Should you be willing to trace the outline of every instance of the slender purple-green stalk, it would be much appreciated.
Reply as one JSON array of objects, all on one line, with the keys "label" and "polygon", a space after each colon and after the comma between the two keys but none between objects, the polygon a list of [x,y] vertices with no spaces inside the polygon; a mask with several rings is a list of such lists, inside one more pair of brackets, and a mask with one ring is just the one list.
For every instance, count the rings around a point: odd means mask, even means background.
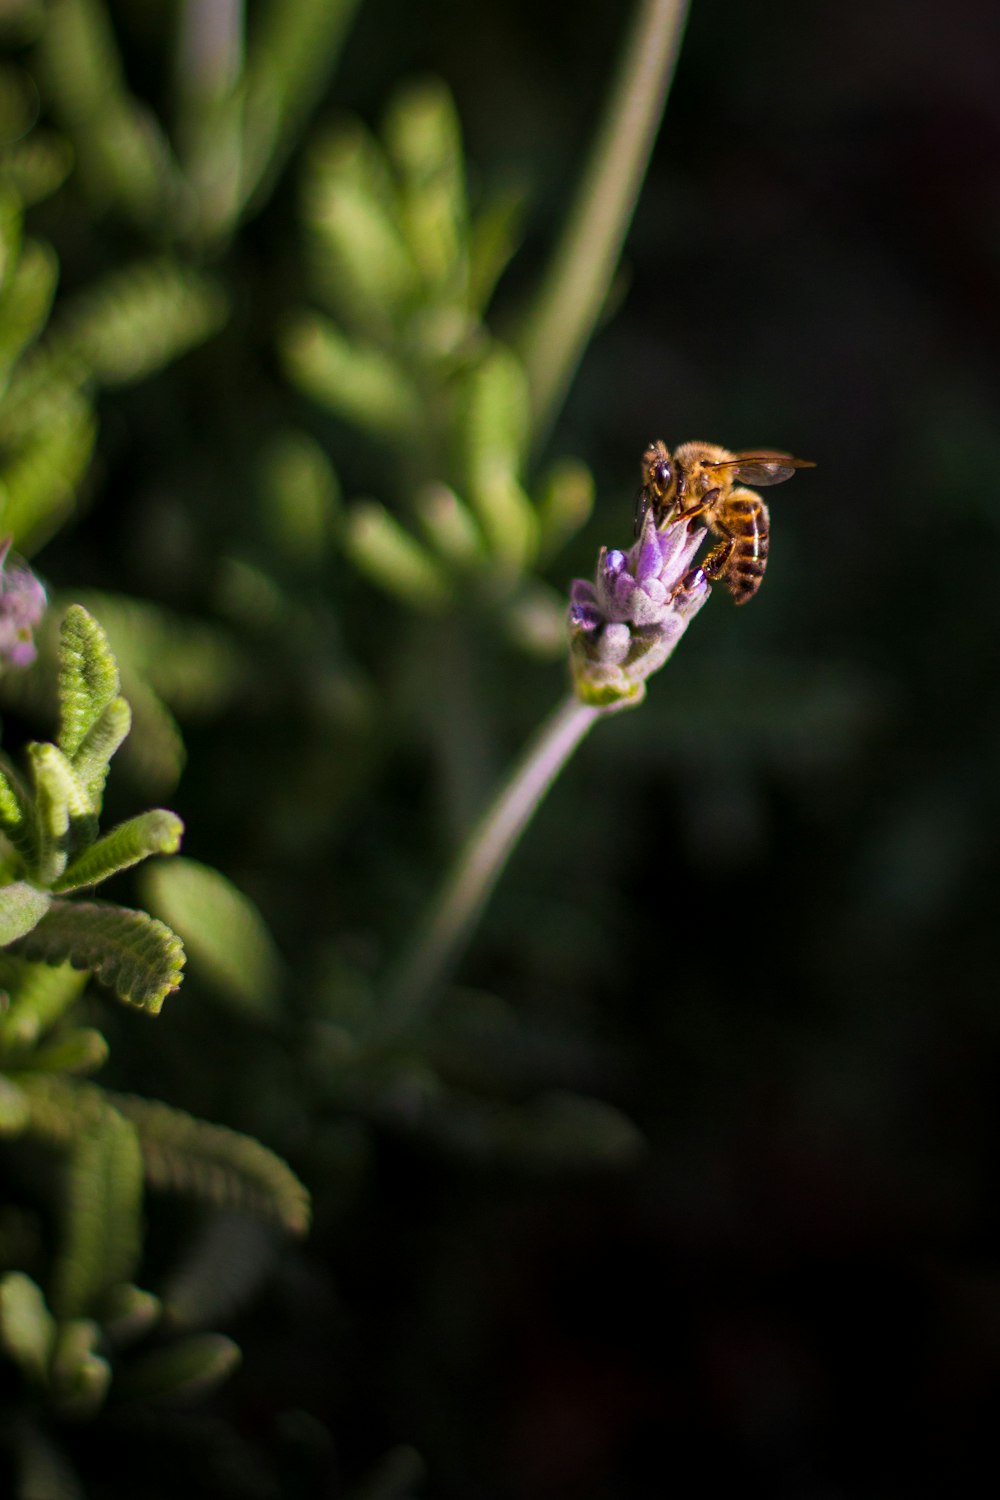
[{"label": "slender purple-green stalk", "polygon": [[587,705],[571,694],[562,702],[533,739],[487,811],[469,835],[410,948],[388,984],[384,1000],[383,1029],[393,1033],[404,1030],[422,1008],[425,997],[436,993],[463,953],[508,858],[542,799],[585,735],[605,710]]},{"label": "slender purple-green stalk", "polygon": [[594,582],[576,580],[571,587],[568,620],[574,693],[560,704],[530,743],[463,846],[383,994],[380,1030],[383,1040],[401,1035],[432,1004],[464,951],[509,856],[552,783],[597,719],[644,700],[647,678],[664,666],[711,591],[702,571],[692,566],[707,533],[681,518],[659,530],[650,507],[639,536],[628,552],[601,548]]},{"label": "slender purple-green stalk", "polygon": [[572,208],[521,341],[521,352],[529,376],[536,443],[544,437],[570,382],[601,311],[633,213],[667,97],[687,15],[688,0],[639,0],[631,31],[611,91],[603,122],[598,132]]}]

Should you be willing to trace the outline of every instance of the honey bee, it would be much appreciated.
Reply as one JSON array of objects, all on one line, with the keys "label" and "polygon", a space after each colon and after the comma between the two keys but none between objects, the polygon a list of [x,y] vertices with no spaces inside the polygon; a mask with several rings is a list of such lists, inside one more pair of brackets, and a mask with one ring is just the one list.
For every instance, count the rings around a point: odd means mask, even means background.
[{"label": "honey bee", "polygon": [[766,504],[754,490],[736,486],[738,480],[765,487],[789,480],[796,469],[816,466],[810,461],[796,459],[785,453],[763,449],[733,453],[720,446],[701,442],[684,443],[672,455],[661,440],[648,445],[642,460],[643,485],[636,505],[636,535],[640,532],[647,512],[652,508],[656,527],[663,527],[669,520],[702,518],[718,540],[689,577],[723,581],[737,605],[746,603],[759,589],[765,570],[769,547],[769,513]]}]

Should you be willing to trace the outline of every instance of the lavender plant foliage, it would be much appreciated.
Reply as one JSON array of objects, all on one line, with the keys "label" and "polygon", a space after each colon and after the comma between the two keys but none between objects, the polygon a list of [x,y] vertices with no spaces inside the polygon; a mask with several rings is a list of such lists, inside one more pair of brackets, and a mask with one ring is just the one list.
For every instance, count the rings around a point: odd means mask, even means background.
[{"label": "lavender plant foliage", "polygon": [[37,654],[32,632],[42,619],[48,601],[44,587],[25,561],[10,552],[11,541],[9,537],[0,541],[0,673],[7,667],[25,668],[33,662]]},{"label": "lavender plant foliage", "polygon": [[666,663],[694,615],[702,608],[711,590],[701,571],[691,567],[707,532],[681,518],[658,530],[651,508],[646,514],[640,536],[628,552],[601,548],[594,584],[578,578],[571,586],[569,620],[572,668],[576,695],[584,702],[598,708],[642,701],[646,678]]}]

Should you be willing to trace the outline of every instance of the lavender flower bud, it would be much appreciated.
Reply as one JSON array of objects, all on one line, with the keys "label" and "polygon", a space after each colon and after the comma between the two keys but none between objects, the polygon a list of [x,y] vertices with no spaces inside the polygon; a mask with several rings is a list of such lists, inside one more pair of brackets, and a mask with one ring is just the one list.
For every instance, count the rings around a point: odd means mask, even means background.
[{"label": "lavender flower bud", "polygon": [[695,556],[707,533],[703,528],[690,528],[682,517],[659,530],[650,507],[645,516],[640,537],[628,552],[601,550],[594,584],[578,579],[571,584],[569,620],[572,670],[577,697],[594,707],[606,707],[629,700],[639,702],[645,694],[645,679],[667,661],[691,620],[706,601],[711,587],[697,570],[689,577]]},{"label": "lavender flower bud", "polygon": [[37,655],[32,633],[44,614],[47,602],[46,590],[25,561],[10,552],[11,541],[9,537],[0,542],[0,672],[7,666],[22,668],[29,666]]}]

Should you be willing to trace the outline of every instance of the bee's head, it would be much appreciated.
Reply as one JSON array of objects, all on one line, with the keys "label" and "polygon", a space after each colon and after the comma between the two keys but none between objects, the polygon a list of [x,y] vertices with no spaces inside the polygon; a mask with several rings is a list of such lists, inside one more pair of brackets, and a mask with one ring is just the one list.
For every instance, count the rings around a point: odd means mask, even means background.
[{"label": "bee's head", "polygon": [[661,440],[649,445],[643,457],[643,482],[652,491],[660,502],[667,500],[675,483],[676,472],[668,450]]}]

